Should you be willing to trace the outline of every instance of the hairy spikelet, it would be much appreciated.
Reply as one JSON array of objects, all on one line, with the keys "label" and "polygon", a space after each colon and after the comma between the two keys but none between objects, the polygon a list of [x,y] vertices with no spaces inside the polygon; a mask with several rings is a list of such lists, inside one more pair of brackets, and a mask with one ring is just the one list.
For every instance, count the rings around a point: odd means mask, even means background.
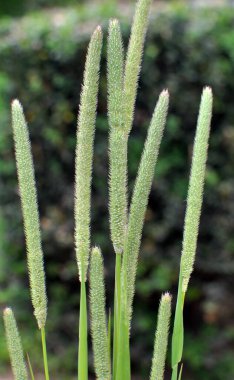
[{"label": "hairy spikelet", "polygon": [[25,365],[23,351],[21,341],[18,330],[14,315],[10,308],[6,308],[3,314],[7,344],[11,362],[12,369],[14,376],[14,380],[27,380],[28,378],[26,367]]},{"label": "hairy spikelet", "polygon": [[37,196],[35,182],[34,170],[28,131],[22,108],[18,100],[14,100],[12,104],[12,118],[16,160],[18,177],[25,231],[27,251],[28,265],[30,281],[31,294],[35,317],[36,317],[39,328],[45,327],[47,312],[47,302],[44,270],[43,255],[41,244],[41,239],[37,201]]},{"label": "hairy spikelet", "polygon": [[105,308],[105,289],[104,284],[103,261],[100,249],[96,247],[92,249],[91,257],[90,278],[90,297],[91,319],[91,326],[94,357],[95,370],[96,374],[98,380],[110,380],[110,363],[109,358],[108,339],[106,319]]},{"label": "hairy spikelet", "polygon": [[204,183],[209,137],[212,112],[212,90],[208,87],[203,90],[201,101],[194,146],[191,171],[190,177],[185,220],[183,242],[183,246],[181,262],[182,278],[182,286],[184,293],[187,289],[188,284],[193,268],[197,244],[198,233],[203,196]]},{"label": "hairy spikelet", "polygon": [[149,11],[152,0],[138,0],[135,14],[132,26],[130,39],[127,54],[125,70],[124,85],[124,109],[125,129],[128,134],[132,127],[132,123],[133,119],[135,103],[137,91],[138,80],[141,64],[143,49],[148,22]]},{"label": "hairy spikelet", "polygon": [[164,380],[164,373],[166,354],[167,350],[168,338],[170,320],[171,312],[171,296],[169,293],[165,293],[161,298],[158,315],[157,327],[155,336],[154,351],[153,355],[151,373],[150,380]]},{"label": "hairy spikelet", "polygon": [[122,253],[123,249],[123,244],[126,226],[127,200],[127,185],[126,181],[127,177],[127,138],[124,127],[123,120],[123,71],[124,67],[123,58],[123,49],[121,33],[119,22],[116,20],[112,20],[109,25],[108,44],[108,57],[107,61],[108,65],[108,112],[110,129],[109,138],[109,149],[110,171],[109,187],[110,199],[109,209],[110,211],[110,216],[111,236],[114,248],[116,253]]},{"label": "hairy spikelet", "polygon": [[93,149],[95,125],[98,88],[100,62],[102,42],[102,32],[99,26],[95,31],[91,39],[88,50],[85,68],[84,79],[81,96],[81,100],[78,119],[76,156],[75,169],[75,234],[76,254],[79,271],[79,275],[80,281],[86,281],[90,246],[90,209],[91,187],[92,169]]},{"label": "hairy spikelet", "polygon": [[126,240],[125,242],[123,260],[123,267],[127,274],[127,297],[131,316],[131,308],[134,294],[136,273],[139,250],[145,213],[154,174],[155,166],[164,129],[168,109],[169,97],[168,91],[164,90],[161,94],[158,101],[152,118],[144,148],[133,193],[129,216],[129,220]]}]

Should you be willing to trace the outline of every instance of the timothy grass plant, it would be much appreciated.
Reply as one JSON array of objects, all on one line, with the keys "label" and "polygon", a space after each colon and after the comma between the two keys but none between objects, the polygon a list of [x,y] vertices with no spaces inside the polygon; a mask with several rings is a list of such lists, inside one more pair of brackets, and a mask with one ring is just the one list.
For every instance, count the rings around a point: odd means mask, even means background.
[{"label": "timothy grass plant", "polygon": [[[108,105],[109,137],[109,202],[110,230],[115,258],[115,288],[113,304],[113,318],[106,313],[104,274],[104,263],[100,247],[91,247],[90,215],[92,174],[95,128],[102,40],[102,31],[100,25],[96,29],[91,38],[87,54],[78,118],[75,169],[75,248],[80,286],[80,302],[77,376],[78,380],[88,380],[88,321],[90,320],[95,372],[98,380],[131,380],[130,342],[136,274],[144,220],[169,106],[169,90],[163,90],[156,102],[141,158],[131,200],[128,195],[128,141],[132,127],[142,56],[150,9],[151,0],[138,0],[126,55],[123,47],[120,24],[117,19],[109,22],[107,55]],[[171,354],[171,380],[182,380],[182,364],[184,332],[183,319],[184,304],[191,274],[194,266],[203,195],[207,155],[212,109],[212,90],[206,86],[202,95],[194,145],[187,201],[177,297],[172,335]],[[34,170],[28,129],[21,104],[16,99],[12,104],[12,120],[18,178],[25,232],[31,296],[34,313],[41,335],[45,380],[50,379],[46,342],[47,301],[43,258]],[[157,320],[150,380],[163,380],[169,338],[172,296],[166,292],[161,298]],[[3,315],[7,342],[15,380],[35,379],[29,358],[27,370],[20,338],[13,312],[10,308],[6,308]],[[87,299],[87,284],[89,284],[90,319],[88,315]]]}]

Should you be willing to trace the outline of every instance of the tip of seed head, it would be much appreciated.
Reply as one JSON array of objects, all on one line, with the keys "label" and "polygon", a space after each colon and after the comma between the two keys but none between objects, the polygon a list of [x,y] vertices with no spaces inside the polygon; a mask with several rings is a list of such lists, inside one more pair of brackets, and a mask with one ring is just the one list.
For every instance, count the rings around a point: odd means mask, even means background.
[{"label": "tip of seed head", "polygon": [[210,86],[206,86],[203,91],[203,92],[207,94],[212,95],[212,88]]},{"label": "tip of seed head", "polygon": [[100,248],[98,246],[94,246],[92,249],[92,253],[95,254],[96,254],[100,255],[101,253]]},{"label": "tip of seed head", "polygon": [[3,312],[3,313],[5,316],[13,314],[12,313],[12,309],[8,307],[6,307]]},{"label": "tip of seed head", "polygon": [[118,19],[111,19],[110,22],[110,26],[117,26],[119,23]]},{"label": "tip of seed head", "polygon": [[15,107],[22,108],[22,106],[18,99],[14,99],[12,102],[12,107]]},{"label": "tip of seed head", "polygon": [[161,96],[168,97],[169,97],[169,93],[168,89],[164,89],[161,93]]},{"label": "tip of seed head", "polygon": [[165,301],[170,302],[172,298],[171,294],[168,292],[167,292],[163,294],[162,299]]},{"label": "tip of seed head", "polygon": [[102,33],[102,29],[100,25],[98,25],[95,30],[94,33],[97,34],[101,34]]}]

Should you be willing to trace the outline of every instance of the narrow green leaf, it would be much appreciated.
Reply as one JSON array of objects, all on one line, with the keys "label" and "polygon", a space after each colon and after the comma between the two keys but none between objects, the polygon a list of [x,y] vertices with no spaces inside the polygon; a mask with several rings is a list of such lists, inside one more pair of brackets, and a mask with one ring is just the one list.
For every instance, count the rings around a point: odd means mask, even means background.
[{"label": "narrow green leaf", "polygon": [[182,362],[180,369],[178,380],[181,380],[182,378],[183,364]]},{"label": "narrow green leaf", "polygon": [[86,284],[83,280],[81,283],[80,308],[79,330],[78,358],[78,380],[88,380],[88,354],[87,333],[87,305],[86,288]]},{"label": "narrow green leaf", "polygon": [[92,166],[93,156],[93,150],[95,127],[98,88],[99,80],[99,73],[101,53],[102,43],[102,31],[98,26],[92,36],[89,46],[86,61],[83,86],[82,89],[77,128],[77,142],[75,168],[75,236],[76,254],[79,271],[80,281],[86,281],[90,247],[90,215],[91,193]]},{"label": "narrow green leaf", "polygon": [[184,337],[183,316],[184,294],[182,291],[182,281],[180,277],[179,281],[179,285],[177,298],[176,309],[175,315],[173,332],[172,339],[172,368],[173,368],[178,365],[182,358],[183,348]]},{"label": "narrow green leaf", "polygon": [[29,370],[30,372],[31,380],[35,380],[35,378],[33,370],[30,359],[28,352],[27,354],[27,358]]},{"label": "narrow green leaf", "polygon": [[12,369],[14,376],[14,380],[27,380],[28,378],[23,352],[21,341],[16,322],[13,312],[10,308],[6,308],[3,313],[4,323],[7,342],[8,349],[10,357]]},{"label": "narrow green leaf", "polygon": [[108,343],[107,325],[106,321],[105,302],[104,270],[103,265],[103,261],[100,249],[96,247],[92,249],[91,259],[90,276],[90,298],[91,320],[91,327],[94,358],[95,372],[98,380],[110,380],[111,375],[110,372],[110,365]]},{"label": "narrow green leaf", "polygon": [[28,130],[22,107],[18,100],[14,100],[12,104],[12,120],[15,148],[15,152],[18,178],[23,216],[27,250],[28,269],[29,273],[31,296],[34,309],[34,314],[37,320],[38,326],[40,329],[45,326],[47,314],[47,302],[44,267],[42,247],[41,246],[41,235],[39,221],[39,217],[37,201],[37,195],[35,181],[34,169]]}]

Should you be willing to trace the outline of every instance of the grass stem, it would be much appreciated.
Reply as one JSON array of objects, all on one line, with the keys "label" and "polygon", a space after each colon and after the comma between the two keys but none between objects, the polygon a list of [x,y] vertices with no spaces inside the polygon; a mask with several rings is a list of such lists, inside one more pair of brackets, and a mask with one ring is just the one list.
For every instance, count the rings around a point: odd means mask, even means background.
[{"label": "grass stem", "polygon": [[87,304],[86,289],[86,285],[85,281],[82,281],[81,284],[80,305],[79,331],[78,364],[78,380],[88,380],[88,356],[87,335]]},{"label": "grass stem", "polygon": [[48,364],[47,355],[46,341],[46,337],[45,328],[41,328],[41,337],[42,345],[43,355],[44,369],[45,375],[45,379],[48,380],[50,379],[49,374]]}]

